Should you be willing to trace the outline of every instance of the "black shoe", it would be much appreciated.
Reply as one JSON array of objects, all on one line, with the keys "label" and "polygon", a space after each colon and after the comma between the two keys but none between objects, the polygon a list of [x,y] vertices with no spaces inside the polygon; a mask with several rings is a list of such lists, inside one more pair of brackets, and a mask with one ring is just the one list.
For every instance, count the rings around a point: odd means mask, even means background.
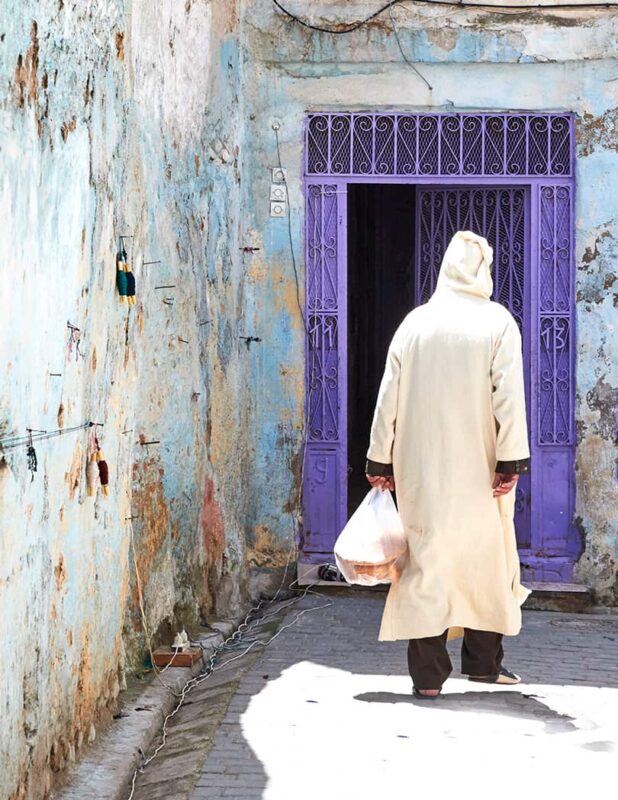
[{"label": "black shoe", "polygon": [[521,683],[521,677],[507,669],[503,667],[498,674],[486,676],[468,676],[469,681],[492,684],[515,685]]}]

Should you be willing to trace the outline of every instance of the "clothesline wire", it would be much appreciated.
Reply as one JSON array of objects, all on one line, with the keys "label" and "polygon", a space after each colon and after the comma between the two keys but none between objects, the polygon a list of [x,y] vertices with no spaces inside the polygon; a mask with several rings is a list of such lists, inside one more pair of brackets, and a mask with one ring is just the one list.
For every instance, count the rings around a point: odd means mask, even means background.
[{"label": "clothesline wire", "polygon": [[36,431],[29,429],[25,435],[7,437],[0,439],[0,449],[5,450],[17,448],[31,443],[35,443],[63,435],[94,427],[96,423],[89,421],[77,426],[59,429],[52,431]]},{"label": "clothesline wire", "polygon": [[[451,7],[469,9],[477,9],[489,12],[498,12],[503,10],[520,11],[531,11],[558,10],[562,11],[571,9],[588,8],[608,9],[618,7],[618,2],[604,2],[552,3],[548,4],[536,3],[521,5],[507,3],[498,5],[480,2],[469,2],[469,0],[413,0],[413,2],[425,5]],[[411,0],[392,0],[384,5],[364,19],[351,23],[345,27],[326,27],[314,24],[298,16],[286,8],[277,0],[272,0],[273,4],[283,13],[298,24],[310,30],[337,35],[343,35],[354,32],[369,23],[394,6]]]}]

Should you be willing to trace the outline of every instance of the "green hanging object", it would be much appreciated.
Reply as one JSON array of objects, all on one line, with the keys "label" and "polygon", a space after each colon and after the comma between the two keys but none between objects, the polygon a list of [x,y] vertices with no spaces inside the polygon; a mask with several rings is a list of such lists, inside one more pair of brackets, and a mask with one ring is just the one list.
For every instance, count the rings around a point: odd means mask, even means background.
[{"label": "green hanging object", "polygon": [[127,255],[123,245],[117,255],[117,274],[116,283],[121,302],[126,302],[128,293],[127,278]]}]

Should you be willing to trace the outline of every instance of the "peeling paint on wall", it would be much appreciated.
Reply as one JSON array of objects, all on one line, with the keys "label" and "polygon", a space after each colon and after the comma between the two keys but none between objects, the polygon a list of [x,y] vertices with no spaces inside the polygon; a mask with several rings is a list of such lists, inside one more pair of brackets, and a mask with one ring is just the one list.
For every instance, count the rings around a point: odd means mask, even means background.
[{"label": "peeling paint on wall", "polygon": [[612,108],[597,116],[588,112],[584,112],[577,127],[578,154],[581,158],[588,156],[598,148],[611,149],[618,153],[618,108]]}]

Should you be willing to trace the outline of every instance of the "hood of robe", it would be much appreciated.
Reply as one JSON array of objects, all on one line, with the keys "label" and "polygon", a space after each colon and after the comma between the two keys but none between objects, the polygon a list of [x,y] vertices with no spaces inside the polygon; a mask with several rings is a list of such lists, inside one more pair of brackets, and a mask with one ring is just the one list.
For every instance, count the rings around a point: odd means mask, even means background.
[{"label": "hood of robe", "polygon": [[491,267],[493,260],[493,251],[486,239],[470,231],[459,231],[452,238],[447,248],[442,262],[434,296],[445,291],[452,291],[489,299],[493,291],[493,282],[491,274]]}]

